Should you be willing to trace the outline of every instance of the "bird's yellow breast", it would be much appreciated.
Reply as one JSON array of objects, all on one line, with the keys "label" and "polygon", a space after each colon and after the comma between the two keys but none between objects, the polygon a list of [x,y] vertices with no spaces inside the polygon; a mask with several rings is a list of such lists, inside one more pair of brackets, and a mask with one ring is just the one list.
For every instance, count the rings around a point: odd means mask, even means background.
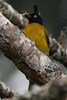
[{"label": "bird's yellow breast", "polygon": [[46,35],[47,35],[46,29],[41,25],[37,23],[30,23],[32,24],[28,24],[24,29],[25,30],[22,30],[27,37],[31,40],[34,41],[38,49],[40,50],[47,55],[49,55],[49,47],[47,41]]}]

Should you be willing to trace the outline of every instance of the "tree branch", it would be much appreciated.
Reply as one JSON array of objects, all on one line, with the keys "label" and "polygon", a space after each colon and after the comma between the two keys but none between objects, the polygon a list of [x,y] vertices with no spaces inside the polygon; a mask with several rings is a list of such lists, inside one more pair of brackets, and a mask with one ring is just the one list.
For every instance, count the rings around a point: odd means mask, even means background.
[{"label": "tree branch", "polygon": [[50,81],[50,82],[45,85],[41,87],[37,86],[33,86],[31,90],[26,94],[25,93],[25,98],[24,96],[23,100],[39,100],[37,99],[42,100],[67,100],[67,76],[62,76],[64,77],[57,77],[55,80],[55,78]]},{"label": "tree branch", "polygon": [[[23,26],[23,16],[17,12],[17,11],[12,8],[12,6],[7,3],[3,0],[0,0],[0,9],[4,16],[8,18],[13,24],[18,26],[20,28],[24,27]],[[50,51],[53,55],[50,56],[54,57],[52,58],[58,60],[60,62],[66,66],[67,66],[67,49],[63,48],[56,40],[57,39],[55,39],[50,36],[49,37],[50,42],[49,40],[50,44]]]},{"label": "tree branch", "polygon": [[26,93],[23,95],[22,95],[15,93],[15,95],[11,97],[7,98],[9,99],[6,98],[2,100],[39,100],[37,99],[42,100],[67,100],[67,76],[62,76],[60,77],[55,78],[57,79],[54,78],[48,83],[47,84],[43,86],[39,86],[35,85],[30,89],[32,90],[30,90]]},{"label": "tree branch", "polygon": [[9,98],[13,97],[15,93],[14,92],[13,90],[9,90],[11,89],[9,88],[2,82],[0,82],[0,98]]},{"label": "tree branch", "polygon": [[51,37],[52,36],[49,36],[50,44],[50,50],[52,53],[51,57],[54,59],[55,59],[61,63],[64,64],[65,67],[67,67],[67,49],[62,47],[57,41],[56,39]]},{"label": "tree branch", "polygon": [[12,60],[19,70],[23,72],[29,80],[40,85],[44,84],[49,81],[52,77],[55,77],[61,75],[63,73],[64,73],[61,69],[61,67],[56,65],[55,63],[54,63],[47,57],[41,52],[37,49],[34,43],[29,40],[29,39],[25,37],[23,33],[21,33],[21,31],[10,22],[0,13],[0,48],[8,58]]},{"label": "tree branch", "polygon": [[7,3],[3,0],[0,0],[0,8],[1,14],[2,12],[4,16],[5,16],[13,23],[17,26],[21,28],[23,26],[23,22],[22,19],[23,21],[23,16],[17,12],[13,7],[12,9],[12,6]]}]

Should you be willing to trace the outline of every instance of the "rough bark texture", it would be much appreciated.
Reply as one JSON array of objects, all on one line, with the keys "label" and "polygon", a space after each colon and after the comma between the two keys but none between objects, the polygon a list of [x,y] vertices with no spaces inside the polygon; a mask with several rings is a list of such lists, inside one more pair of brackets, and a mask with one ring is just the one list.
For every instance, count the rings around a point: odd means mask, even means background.
[{"label": "rough bark texture", "polygon": [[14,96],[15,94],[13,90],[12,90],[8,87],[2,82],[0,80],[0,98],[10,98]]},{"label": "rough bark texture", "polygon": [[[14,96],[7,98],[8,97],[4,96],[3,100],[67,100],[67,76],[62,76],[60,77],[55,78],[57,79],[54,78],[48,83],[45,85],[40,87],[40,86],[35,85],[31,88],[32,89],[23,95],[21,95],[17,93],[14,94]],[[4,90],[4,88],[2,85],[4,93],[6,93]],[[1,90],[0,93],[2,92]],[[8,93],[9,95],[9,92]]]},{"label": "rough bark texture", "polygon": [[23,16],[16,11],[16,10],[12,8],[12,6],[7,3],[3,0],[0,0],[0,10],[4,15],[5,16],[13,23],[19,27],[21,28],[23,26],[23,22],[22,19],[23,21]]},{"label": "rough bark texture", "polygon": [[[22,22],[23,23],[22,19],[23,19],[22,15],[20,14],[12,8],[13,7],[9,5],[9,4],[2,0],[0,0],[0,8],[3,14],[13,23],[18,26],[22,26],[21,27],[23,26]],[[67,50],[60,45],[56,40],[56,39],[53,38],[49,36],[50,44],[50,49],[53,54],[54,55],[51,55],[53,58],[59,61],[66,66],[67,66]]]},{"label": "rough bark texture", "polygon": [[29,39],[25,37],[23,33],[21,33],[21,31],[16,27],[7,20],[9,19],[6,19],[0,12],[0,48],[8,58],[12,60],[16,65],[18,69],[24,73],[28,79],[34,83],[36,83],[40,85],[44,84],[49,81],[52,77],[55,77],[61,75],[63,73],[59,66],[58,66],[55,64],[47,57],[41,52],[37,49],[34,43],[29,40]]},{"label": "rough bark texture", "polygon": [[[0,0],[0,9],[3,14],[3,16],[4,14],[6,18],[7,17],[13,24],[18,26],[20,28],[24,27],[23,26],[23,16],[17,12],[17,11],[12,8],[12,6],[7,3],[3,0]],[[59,61],[67,67],[67,49],[63,48],[56,40],[57,39],[55,39],[50,36],[49,35],[50,49],[51,51],[50,52],[54,55],[51,55],[53,58]]]},{"label": "rough bark texture", "polygon": [[[26,37],[24,35],[17,27],[12,24],[13,22],[16,25],[22,26],[22,20],[23,18],[10,6],[5,2],[2,0],[0,0],[0,8],[2,8],[2,12],[8,19],[6,19],[0,12],[0,48],[9,59],[13,61],[19,70],[24,73],[31,83],[36,83],[39,85],[47,84],[41,87],[37,86],[33,86],[32,89],[23,96],[19,94],[17,94],[12,91],[1,82],[0,83],[0,97],[1,99],[4,98],[3,100],[39,100],[67,100],[67,76],[64,76],[63,73],[64,73],[61,69],[61,67],[54,63],[47,57],[41,52],[36,48],[35,44]],[[51,52],[53,53],[53,57],[60,61],[67,66],[67,50],[63,48],[59,44],[56,40],[51,37],[49,37],[50,39],[50,47],[52,51]],[[56,77],[56,79],[52,79],[52,77]],[[9,18],[10,21],[8,21]],[[63,74],[62,75],[62,76],[59,75]],[[50,82],[48,81],[51,80]],[[59,76],[61,77],[58,77]]]},{"label": "rough bark texture", "polygon": [[67,49],[62,47],[57,41],[56,39],[51,37],[52,36],[49,36],[50,44],[50,50],[52,53],[51,57],[54,59],[58,60],[60,63],[64,64],[65,67],[67,67]]},{"label": "rough bark texture", "polygon": [[64,77],[59,77],[55,79],[53,79],[47,84],[41,87],[37,86],[33,86],[31,90],[26,94],[25,95],[23,98],[22,96],[23,100],[67,100],[67,76],[62,76]]}]

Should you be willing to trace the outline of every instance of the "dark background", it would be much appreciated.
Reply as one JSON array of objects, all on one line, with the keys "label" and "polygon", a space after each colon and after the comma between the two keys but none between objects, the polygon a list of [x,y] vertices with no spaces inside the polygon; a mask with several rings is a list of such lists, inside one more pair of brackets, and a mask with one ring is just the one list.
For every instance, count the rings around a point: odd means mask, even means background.
[{"label": "dark background", "polygon": [[42,17],[44,21],[44,24],[47,29],[49,33],[53,34],[53,36],[57,38],[57,37],[62,29],[63,29],[64,26],[67,26],[67,0],[5,0],[8,2],[19,12],[21,13],[23,11],[32,12],[33,10],[33,5],[35,2],[38,6],[39,5],[40,10]]}]

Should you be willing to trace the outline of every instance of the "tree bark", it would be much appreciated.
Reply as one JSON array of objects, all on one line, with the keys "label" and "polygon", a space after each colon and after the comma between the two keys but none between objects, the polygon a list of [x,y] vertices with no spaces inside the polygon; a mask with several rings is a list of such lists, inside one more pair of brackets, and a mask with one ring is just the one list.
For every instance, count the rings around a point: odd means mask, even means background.
[{"label": "tree bark", "polygon": [[67,67],[67,48],[63,48],[57,41],[56,39],[51,37],[52,36],[49,36],[50,44],[50,51],[52,54],[51,53],[51,58],[57,60],[58,61],[66,67]]},{"label": "tree bark", "polygon": [[15,92],[8,87],[2,82],[0,80],[0,98],[10,98],[14,96],[15,94]]},{"label": "tree bark", "polygon": [[0,10],[3,14],[5,16],[9,19],[12,23],[21,28],[23,27],[23,16],[19,13],[13,8],[12,7],[12,6],[3,0],[0,0]]},{"label": "tree bark", "polygon": [[59,77],[55,79],[55,78],[50,81],[50,82],[45,85],[41,87],[37,86],[33,86],[33,88],[26,94],[22,97],[22,100],[67,100],[67,76],[62,76],[64,77]]},{"label": "tree bark", "polygon": [[[12,23],[22,29],[23,27],[23,16],[17,12],[13,7],[12,9],[12,6],[7,3],[3,0],[0,0],[0,9],[4,16],[8,18]],[[61,63],[65,65],[63,66],[67,66],[67,49],[63,48],[56,40],[56,39],[49,36],[50,48],[50,53],[54,54],[52,55],[51,55],[53,59],[55,59],[59,61]]]},{"label": "tree bark", "polygon": [[67,76],[63,76],[59,77],[55,78],[57,79],[54,78],[48,83],[46,85],[39,87],[41,86],[35,85],[30,89],[32,90],[30,90],[26,93],[23,95],[22,95],[18,93],[13,93],[12,91],[13,95],[12,96],[8,94],[11,94],[9,93],[11,92],[6,90],[5,92],[5,89],[9,88],[5,86],[4,88],[3,84],[5,83],[1,84],[3,82],[0,82],[0,83],[2,87],[3,88],[0,88],[1,89],[3,90],[3,93],[0,89],[0,94],[1,94],[3,94],[5,96],[3,97],[2,96],[2,95],[0,95],[1,99],[2,98],[4,98],[1,100],[67,100]]},{"label": "tree bark", "polygon": [[36,84],[42,85],[46,83],[53,77],[55,77],[60,75],[64,72],[62,71],[60,66],[58,66],[54,63],[46,56],[40,51],[37,49],[34,43],[34,42],[31,41],[26,37],[25,36],[22,32],[21,34],[21,31],[15,26],[7,19],[0,13],[0,48],[8,58],[12,60],[19,70],[23,72],[29,80],[30,81],[34,82],[32,83],[38,83]]},{"label": "tree bark", "polygon": [[[3,0],[0,0],[0,9],[4,16],[8,18],[12,23],[20,28],[23,28],[23,16],[16,11],[16,10],[12,8],[12,6],[7,3]],[[52,55],[51,55],[53,59],[55,59],[59,61],[61,63],[65,65],[63,66],[67,66],[67,49],[64,48],[56,41],[57,40],[49,36],[50,48],[50,53],[54,54]]]}]

